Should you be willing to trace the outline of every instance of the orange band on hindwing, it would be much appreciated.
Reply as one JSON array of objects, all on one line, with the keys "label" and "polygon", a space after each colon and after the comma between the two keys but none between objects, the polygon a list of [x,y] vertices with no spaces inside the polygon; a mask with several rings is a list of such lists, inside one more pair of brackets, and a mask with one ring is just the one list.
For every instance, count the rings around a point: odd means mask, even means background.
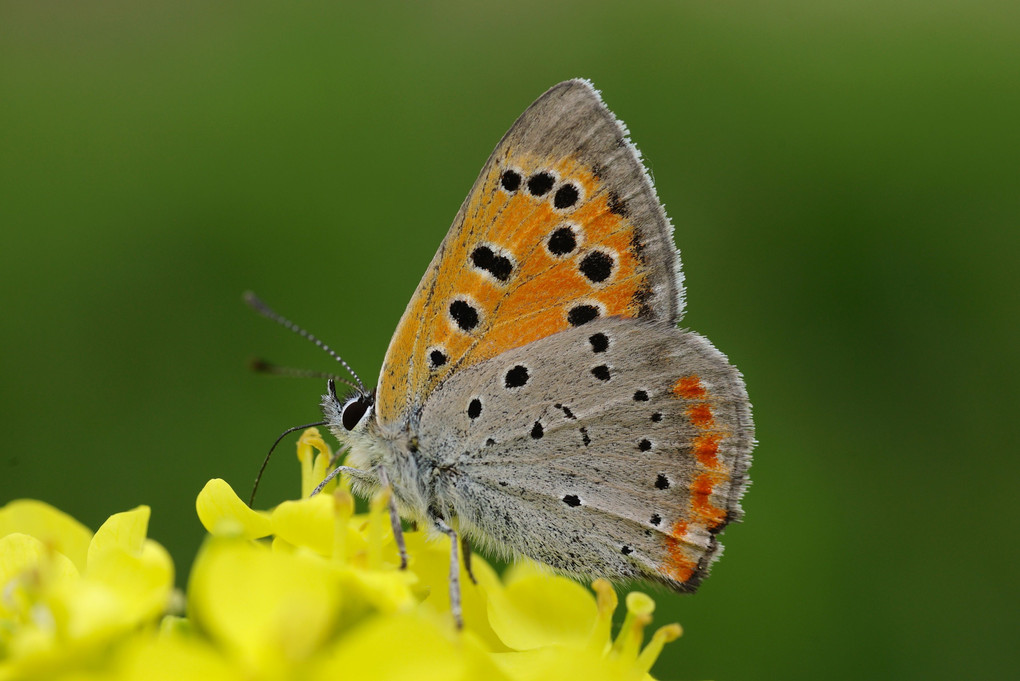
[{"label": "orange band on hindwing", "polygon": [[686,544],[683,540],[688,531],[697,528],[709,532],[726,522],[727,510],[713,503],[712,497],[717,487],[730,481],[731,475],[725,463],[719,459],[720,444],[732,434],[721,427],[716,420],[711,392],[698,375],[681,376],[672,386],[671,392],[674,397],[688,403],[683,412],[696,433],[691,441],[690,450],[696,463],[696,472],[690,484],[688,502],[682,519],[673,524],[671,534],[663,539],[670,561],[663,572],[680,583],[694,576],[697,564],[683,548]]},{"label": "orange band on hindwing", "polygon": [[698,400],[707,398],[707,393],[696,375],[682,377],[675,382],[672,392],[677,396],[689,400]]},{"label": "orange band on hindwing", "polygon": [[719,466],[719,462],[717,456],[719,447],[719,443],[723,437],[722,433],[714,432],[700,435],[694,439],[693,450],[698,461],[701,465],[707,468],[713,469]]},{"label": "orange band on hindwing", "polygon": [[670,578],[682,583],[690,579],[693,575],[697,567],[697,560],[691,557],[683,539],[687,532],[687,523],[679,519],[671,528],[670,534],[664,537],[664,542],[669,560],[664,571]]}]

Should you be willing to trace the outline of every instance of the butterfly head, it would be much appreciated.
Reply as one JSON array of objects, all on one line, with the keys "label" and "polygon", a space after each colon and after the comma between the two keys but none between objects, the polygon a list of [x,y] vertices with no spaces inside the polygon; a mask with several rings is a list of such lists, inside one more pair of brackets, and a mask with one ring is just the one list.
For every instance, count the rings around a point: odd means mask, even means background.
[{"label": "butterfly head", "polygon": [[396,437],[388,436],[380,431],[376,416],[376,391],[357,386],[344,395],[337,395],[335,380],[330,378],[322,403],[325,423],[340,444],[340,450],[345,450],[344,467],[348,472],[360,470],[364,473],[352,477],[355,492],[367,498],[377,491],[379,484],[387,485],[379,471],[387,470],[400,498],[397,502],[411,516],[424,521],[424,504],[417,474],[418,468],[416,438],[400,434]]},{"label": "butterfly head", "polygon": [[341,442],[347,442],[352,434],[356,435],[364,432],[367,423],[374,413],[375,397],[374,391],[367,391],[360,387],[356,387],[344,396],[339,396],[336,391],[335,380],[331,378],[327,384],[327,393],[323,396],[322,407],[325,418],[331,430]]}]

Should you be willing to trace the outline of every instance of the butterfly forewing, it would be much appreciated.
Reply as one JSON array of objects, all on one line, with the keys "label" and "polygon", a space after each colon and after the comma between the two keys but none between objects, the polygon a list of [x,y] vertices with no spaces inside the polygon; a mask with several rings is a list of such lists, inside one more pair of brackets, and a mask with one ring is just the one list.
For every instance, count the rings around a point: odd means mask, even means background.
[{"label": "butterfly forewing", "polygon": [[403,315],[386,354],[378,388],[376,415],[382,428],[401,428],[419,411],[427,398],[453,372],[598,318],[619,317],[676,324],[682,310],[682,291],[672,231],[634,147],[628,143],[625,131],[588,82],[575,80],[556,85],[526,110],[496,148],[481,173]]}]

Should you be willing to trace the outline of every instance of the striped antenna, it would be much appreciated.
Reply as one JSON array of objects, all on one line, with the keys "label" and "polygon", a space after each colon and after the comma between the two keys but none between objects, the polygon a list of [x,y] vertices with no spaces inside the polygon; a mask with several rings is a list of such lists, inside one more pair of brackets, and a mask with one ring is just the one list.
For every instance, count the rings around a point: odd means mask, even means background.
[{"label": "striped antenna", "polygon": [[342,383],[359,391],[359,386],[348,380],[330,373],[313,370],[301,369],[290,367],[279,366],[263,358],[255,358],[249,360],[249,367],[253,372],[262,373],[299,378],[315,378],[331,380]]},{"label": "striped antenna", "polygon": [[327,345],[309,332],[274,311],[270,308],[252,292],[248,291],[244,295],[244,301],[254,310],[263,316],[276,322],[295,333],[312,342],[339,362],[354,379],[359,389],[364,393],[368,392],[360,378],[348,364],[345,360]]}]

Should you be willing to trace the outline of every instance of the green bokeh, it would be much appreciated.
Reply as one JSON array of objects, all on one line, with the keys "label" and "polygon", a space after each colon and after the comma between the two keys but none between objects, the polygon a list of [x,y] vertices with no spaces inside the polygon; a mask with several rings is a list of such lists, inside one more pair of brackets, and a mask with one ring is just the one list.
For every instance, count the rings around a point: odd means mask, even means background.
[{"label": "green bokeh", "polygon": [[[283,428],[316,419],[321,383],[251,375],[245,361],[256,354],[297,366],[333,369],[321,353],[243,308],[239,294],[249,288],[338,347],[363,376],[374,377],[402,309],[491,148],[526,105],[553,83],[576,75],[592,78],[646,155],[684,255],[690,327],[710,336],[743,370],[754,405],[759,439],[744,523],[725,532],[727,553],[697,596],[658,594],[657,622],[682,621],[686,634],[667,648],[656,674],[682,679],[993,678],[1016,674],[1018,593],[1017,317],[1020,312],[1020,10],[1015,2],[668,1],[635,3],[267,3],[5,2],[0,7],[0,354],[3,364],[0,502],[24,496],[47,500],[96,528],[107,515],[145,502],[154,508],[150,534],[172,550],[182,583],[202,535],[193,500],[206,479],[219,476],[246,491],[267,446]],[[294,495],[298,476],[288,444],[259,492],[266,505]]]}]

